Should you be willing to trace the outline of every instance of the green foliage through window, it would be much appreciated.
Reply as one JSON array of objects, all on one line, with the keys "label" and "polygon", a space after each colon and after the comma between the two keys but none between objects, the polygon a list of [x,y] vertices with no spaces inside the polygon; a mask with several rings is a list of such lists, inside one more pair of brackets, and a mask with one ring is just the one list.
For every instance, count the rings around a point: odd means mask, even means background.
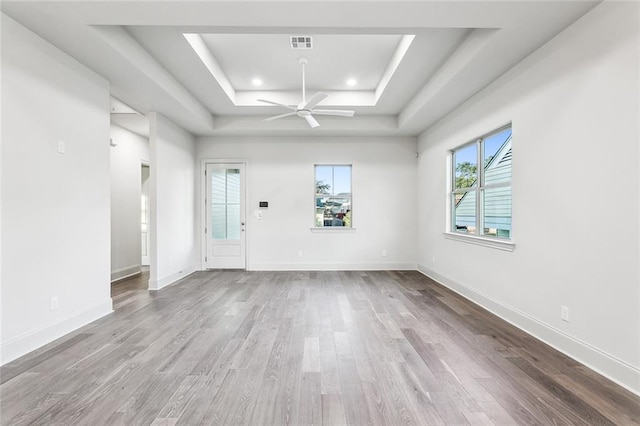
[{"label": "green foliage through window", "polygon": [[[452,187],[450,198],[452,214],[451,219],[451,232],[499,238],[511,239],[511,172],[511,160],[512,156],[511,137],[511,125],[492,132],[472,142],[459,147],[451,152],[453,173],[451,181]],[[477,164],[483,164],[480,169]]]},{"label": "green foliage through window", "polygon": [[316,193],[319,194],[328,194],[330,189],[330,185],[321,180],[317,181],[316,182]]},{"label": "green foliage through window", "polygon": [[469,162],[463,162],[456,165],[456,188],[464,188],[473,186],[475,184],[477,171],[477,165]]},{"label": "green foliage through window", "polygon": [[351,165],[315,165],[315,227],[352,227],[351,169]]}]

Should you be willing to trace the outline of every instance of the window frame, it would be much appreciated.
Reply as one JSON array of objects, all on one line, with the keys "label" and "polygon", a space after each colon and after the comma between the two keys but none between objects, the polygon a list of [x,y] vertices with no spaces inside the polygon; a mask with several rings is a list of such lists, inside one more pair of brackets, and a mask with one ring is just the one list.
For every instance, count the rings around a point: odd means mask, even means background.
[{"label": "window frame", "polygon": [[[486,175],[484,167],[485,149],[485,140],[490,137],[507,129],[511,128],[513,135],[513,127],[511,121],[477,138],[449,150],[448,161],[449,177],[448,182],[449,186],[447,198],[448,212],[447,226],[444,237],[454,240],[463,241],[504,250],[512,251],[515,247],[513,235],[513,217],[511,216],[512,223],[509,237],[502,237],[485,233],[485,209],[484,202],[485,192],[492,189],[512,187],[512,178],[508,181],[489,184],[485,183]],[[476,181],[470,186],[463,188],[456,188],[456,152],[470,146],[475,146],[477,170]],[[475,231],[462,233],[455,229],[456,225],[456,195],[474,193],[475,201]],[[513,198],[510,205],[513,212]]]},{"label": "window frame", "polygon": [[[355,230],[353,223],[353,164],[341,163],[315,163],[313,169],[313,185],[314,189],[313,194],[313,225],[311,228],[312,231],[336,231],[341,232]],[[350,192],[349,193],[350,206],[349,210],[351,214],[350,219],[350,227],[342,226],[317,226],[316,224],[317,204],[316,206],[317,198],[316,184],[317,182],[317,167],[332,167],[332,177],[333,175],[333,168],[338,167],[349,167],[350,171],[349,176],[350,176],[349,187]],[[331,195],[337,195],[336,193]]]}]

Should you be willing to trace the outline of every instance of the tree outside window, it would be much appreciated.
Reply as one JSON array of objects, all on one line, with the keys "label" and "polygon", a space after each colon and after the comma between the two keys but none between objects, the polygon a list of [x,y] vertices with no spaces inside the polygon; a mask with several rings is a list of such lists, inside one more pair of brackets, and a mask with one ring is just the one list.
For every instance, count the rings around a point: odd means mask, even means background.
[{"label": "tree outside window", "polygon": [[352,207],[351,184],[351,165],[315,165],[315,227],[351,227],[351,213]]},{"label": "tree outside window", "polygon": [[452,208],[451,231],[462,234],[511,239],[511,224],[511,168],[512,150],[511,125],[508,125],[460,147],[452,151],[452,179],[451,204]]}]

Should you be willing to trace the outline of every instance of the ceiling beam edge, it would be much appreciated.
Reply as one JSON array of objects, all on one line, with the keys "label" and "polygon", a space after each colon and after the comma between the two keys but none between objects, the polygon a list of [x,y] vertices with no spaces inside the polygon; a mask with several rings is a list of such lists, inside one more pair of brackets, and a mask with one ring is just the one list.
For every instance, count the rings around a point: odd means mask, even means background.
[{"label": "ceiling beam edge", "polygon": [[402,110],[398,117],[398,124],[400,128],[404,127],[422,110],[429,107],[430,101],[457,75],[477,57],[483,51],[490,41],[499,30],[497,29],[474,29],[454,52],[443,64],[434,75],[410,101]]},{"label": "ceiling beam edge", "polygon": [[[133,66],[145,75],[156,85],[208,128],[213,129],[215,126],[213,114],[204,106],[186,89],[135,40],[122,27],[110,26],[94,26],[93,28],[110,47]],[[174,117],[173,120],[180,121]]]}]

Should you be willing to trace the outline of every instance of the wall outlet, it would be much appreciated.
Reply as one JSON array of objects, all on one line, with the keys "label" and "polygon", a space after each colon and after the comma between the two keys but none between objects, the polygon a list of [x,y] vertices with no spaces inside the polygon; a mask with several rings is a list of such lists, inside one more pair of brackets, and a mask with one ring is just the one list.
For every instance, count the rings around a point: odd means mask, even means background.
[{"label": "wall outlet", "polygon": [[51,296],[50,306],[51,310],[57,310],[58,308],[58,297],[56,296],[52,297]]},{"label": "wall outlet", "polygon": [[387,250],[382,250],[381,256],[382,255],[384,257],[388,256],[387,255]]},{"label": "wall outlet", "polygon": [[298,257],[302,258],[303,256],[303,252],[304,251],[300,250],[298,252]]},{"label": "wall outlet", "polygon": [[566,306],[561,306],[561,319],[564,321],[569,322],[569,308]]}]

